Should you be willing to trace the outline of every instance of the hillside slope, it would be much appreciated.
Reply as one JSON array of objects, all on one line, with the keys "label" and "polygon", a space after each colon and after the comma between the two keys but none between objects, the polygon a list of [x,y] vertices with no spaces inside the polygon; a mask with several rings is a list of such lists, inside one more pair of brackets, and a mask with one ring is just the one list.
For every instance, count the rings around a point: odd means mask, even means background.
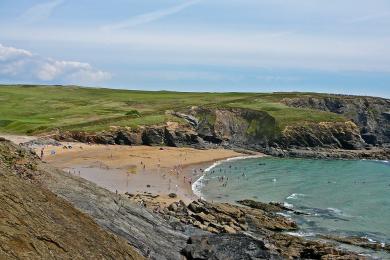
[{"label": "hillside slope", "polygon": [[[0,133],[22,133],[48,135],[60,140],[88,142],[107,144],[189,146],[203,148],[209,148],[219,146],[257,150],[272,154],[287,154],[274,151],[276,149],[288,150],[293,149],[327,149],[362,150],[371,149],[375,146],[384,149],[390,145],[390,100],[381,98],[310,93],[193,93],[159,91],[153,92],[56,86],[0,86]],[[374,156],[367,154],[358,157],[367,158],[385,159],[389,157],[389,149]]]},{"label": "hillside slope", "polygon": [[25,150],[13,150],[8,142],[0,141],[0,259],[143,259],[126,241],[104,231],[88,216],[75,209],[72,205],[41,186],[34,181],[36,174],[34,161],[29,160]]}]

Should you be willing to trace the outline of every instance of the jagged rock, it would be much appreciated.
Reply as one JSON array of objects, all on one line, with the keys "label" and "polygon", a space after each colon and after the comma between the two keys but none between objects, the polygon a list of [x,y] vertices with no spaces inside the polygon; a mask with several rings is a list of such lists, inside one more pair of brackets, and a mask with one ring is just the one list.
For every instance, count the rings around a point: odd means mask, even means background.
[{"label": "jagged rock", "polygon": [[164,129],[161,127],[155,128],[157,127],[146,127],[142,133],[142,143],[145,145],[160,145],[164,144]]},{"label": "jagged rock", "polygon": [[222,234],[220,235],[215,235],[191,237],[188,242],[188,244],[182,252],[185,257],[190,260],[204,260],[213,259],[217,260],[236,259],[282,259],[276,252],[272,252],[266,248],[264,242],[254,239],[242,234]]},{"label": "jagged rock", "polygon": [[196,213],[199,213],[203,211],[205,209],[196,201],[191,202],[188,206],[188,210],[189,208],[192,212]]},{"label": "jagged rock", "polygon": [[224,225],[223,228],[226,233],[231,234],[236,234],[237,232],[235,229],[227,225]]},{"label": "jagged rock", "polygon": [[196,131],[200,137],[209,142],[220,144],[226,142],[233,145],[250,147],[254,144],[259,145],[264,145],[268,143],[268,141],[274,139],[278,130],[278,129],[275,119],[265,112],[247,109],[231,108],[221,108],[217,109],[201,108],[198,107],[191,110],[190,113],[197,118],[199,122],[196,128]]},{"label": "jagged rock", "polygon": [[[31,170],[28,165],[35,164],[36,157],[26,150],[19,149],[7,142],[1,142],[0,147],[0,254],[0,259],[144,259],[122,238],[117,237],[98,226],[91,217],[75,209],[72,205],[40,185],[36,179],[44,173],[38,173],[37,168]],[[15,167],[20,158],[24,158],[24,163],[18,166],[18,170],[32,171],[31,175],[35,178],[24,178],[15,172]]]},{"label": "jagged rock", "polygon": [[296,146],[301,147],[326,147],[346,149],[359,149],[363,148],[365,143],[360,134],[359,129],[353,122],[350,121],[346,122],[325,122],[317,124],[313,123],[308,123],[295,126],[288,126],[283,130],[281,142],[284,147]]},{"label": "jagged rock", "polygon": [[283,208],[276,204],[272,203],[264,203],[252,200],[240,200],[242,201],[237,201],[239,204],[247,206],[251,208],[258,209],[269,212],[280,212],[286,209],[284,208]]},{"label": "jagged rock", "polygon": [[370,241],[369,239],[360,237],[342,237],[329,235],[327,236],[324,235],[323,238],[332,240],[346,244],[348,244],[365,248],[367,248],[375,250],[384,250],[390,252],[390,244],[378,243],[379,242]]},{"label": "jagged rock", "polygon": [[[372,137],[366,140],[371,144],[390,143],[390,136],[388,130],[390,127],[390,121],[387,116],[390,110],[390,99],[368,97],[337,95],[327,95],[314,97],[309,95],[295,98],[286,98],[281,101],[290,107],[308,108],[331,112],[343,115],[358,125],[362,134],[367,134]],[[372,138],[373,135],[377,138]]]}]

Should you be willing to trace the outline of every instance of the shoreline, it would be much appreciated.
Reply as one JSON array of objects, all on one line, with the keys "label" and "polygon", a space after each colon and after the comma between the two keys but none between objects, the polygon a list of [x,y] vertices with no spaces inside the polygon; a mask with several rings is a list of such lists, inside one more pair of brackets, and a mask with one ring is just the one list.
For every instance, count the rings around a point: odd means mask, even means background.
[{"label": "shoreline", "polygon": [[241,156],[233,157],[216,161],[214,163],[204,170],[203,174],[197,178],[191,186],[192,191],[194,195],[203,200],[205,200],[200,190],[203,186],[202,181],[205,175],[206,174],[214,168],[221,164],[225,162],[240,160],[243,160],[255,158],[262,158],[268,156],[264,154],[259,154],[257,155],[253,155]]},{"label": "shoreline", "polygon": [[[88,180],[115,193],[124,194],[153,194],[158,195],[168,204],[174,201],[182,200],[188,203],[198,198],[191,187],[204,173],[205,169],[218,162],[235,158],[242,158],[244,154],[224,149],[217,149],[201,150],[190,148],[162,147],[144,146],[92,145],[78,143],[61,143],[61,146],[45,145],[43,160],[58,168]],[[167,196],[173,192],[178,196],[173,200]],[[41,146],[34,146],[36,153],[40,154]],[[69,145],[73,148],[62,148]]]}]

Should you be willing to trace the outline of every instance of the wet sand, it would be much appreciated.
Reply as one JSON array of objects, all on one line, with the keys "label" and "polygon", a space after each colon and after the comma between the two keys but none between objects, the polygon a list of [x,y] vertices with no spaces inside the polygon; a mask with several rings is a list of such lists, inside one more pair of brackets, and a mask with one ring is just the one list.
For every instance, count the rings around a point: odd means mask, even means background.
[{"label": "wet sand", "polygon": [[[233,151],[224,149],[199,150],[190,148],[157,147],[143,146],[92,145],[78,143],[64,143],[64,145],[73,147],[70,149],[65,149],[61,146],[45,146],[43,160],[57,167],[65,170],[71,173],[91,181],[113,192],[123,193],[127,192],[133,194],[147,192],[160,195],[162,200],[172,201],[180,199],[189,202],[197,197],[192,192],[191,186],[193,182],[203,174],[203,170],[216,161],[244,155]],[[168,199],[168,193],[176,193],[179,197],[175,199]],[[37,154],[40,154],[41,147],[35,147]]]}]

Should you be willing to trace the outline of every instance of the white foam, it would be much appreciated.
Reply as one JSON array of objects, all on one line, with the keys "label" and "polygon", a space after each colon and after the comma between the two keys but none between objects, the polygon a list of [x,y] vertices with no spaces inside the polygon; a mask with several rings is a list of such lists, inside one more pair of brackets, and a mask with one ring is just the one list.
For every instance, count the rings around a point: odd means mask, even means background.
[{"label": "white foam", "polygon": [[293,236],[302,237],[310,237],[315,236],[315,234],[310,232],[306,233],[301,231],[297,232],[285,232],[288,234]]},{"label": "white foam", "polygon": [[343,215],[342,211],[340,209],[334,208],[327,208],[328,210],[334,213],[339,215]]},{"label": "white foam", "polygon": [[[211,171],[214,168],[223,163],[231,161],[242,160],[247,159],[260,158],[265,156],[263,155],[252,155],[250,156],[242,156],[234,157],[223,160],[217,161],[210,166],[204,170],[204,174]],[[195,181],[192,185],[192,190],[195,195],[200,198],[204,199],[203,195],[202,197],[201,189],[202,189],[204,185],[203,180],[204,180],[204,176],[203,174],[200,178]]]},{"label": "white foam", "polygon": [[204,185],[203,183],[204,175],[201,176],[201,177],[192,184],[192,190],[194,194],[198,197],[202,199],[204,199],[202,195],[201,190]]},{"label": "white foam", "polygon": [[306,194],[294,193],[290,195],[285,199],[291,199],[289,200],[294,199],[298,199],[300,197],[304,197],[305,195]]},{"label": "white foam", "polygon": [[290,219],[292,217],[290,215],[282,212],[277,212],[276,215],[279,215]]},{"label": "white foam", "polygon": [[283,205],[285,207],[291,209],[295,206],[294,205],[286,202],[284,202]]}]

